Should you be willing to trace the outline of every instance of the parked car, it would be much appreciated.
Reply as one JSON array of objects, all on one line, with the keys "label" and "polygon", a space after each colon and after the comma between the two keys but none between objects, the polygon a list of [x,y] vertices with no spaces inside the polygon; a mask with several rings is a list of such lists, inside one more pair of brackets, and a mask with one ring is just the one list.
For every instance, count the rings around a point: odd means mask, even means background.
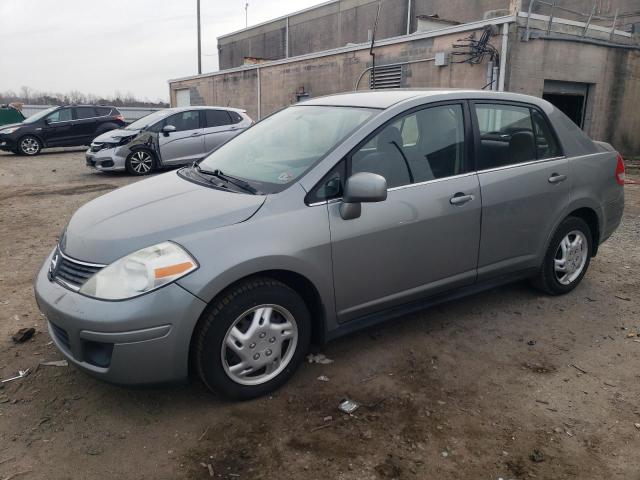
[{"label": "parked car", "polygon": [[43,148],[54,147],[66,147],[88,145],[94,137],[108,131],[123,127],[126,123],[123,117],[115,107],[107,106],[55,106],[34,114],[21,122],[3,126],[0,130],[0,149],[30,156],[39,154]]},{"label": "parked car", "polygon": [[252,119],[247,115],[245,110],[219,107],[184,107],[161,110],[146,116],[121,129],[108,132],[96,138],[92,143],[86,153],[86,162],[89,167],[104,171],[124,170],[133,175],[147,175],[156,169],[191,163],[204,157],[222,144],[253,124]]},{"label": "parked car", "polygon": [[75,213],[36,277],[35,290],[38,303],[47,318],[52,340],[69,361],[94,376],[120,384],[157,383],[186,377],[191,365],[208,387],[229,397],[246,399],[268,393],[287,381],[302,361],[312,340],[319,343],[417,309],[520,279],[528,279],[551,296],[570,292],[580,283],[600,245],[619,226],[624,206],[624,164],[620,155],[607,144],[592,141],[560,111],[542,99],[517,94],[481,91],[410,91],[394,90],[345,94],[309,100],[277,112],[231,140],[201,162],[113,191],[83,206]]},{"label": "parked car", "polygon": [[11,124],[20,123],[25,119],[24,115],[19,110],[15,108],[10,105],[0,105],[0,126]]}]

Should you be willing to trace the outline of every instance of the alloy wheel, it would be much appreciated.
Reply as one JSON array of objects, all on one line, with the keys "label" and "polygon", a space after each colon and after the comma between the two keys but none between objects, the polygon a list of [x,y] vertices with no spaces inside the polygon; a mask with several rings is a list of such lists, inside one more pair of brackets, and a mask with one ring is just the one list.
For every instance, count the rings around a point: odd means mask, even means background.
[{"label": "alloy wheel", "polygon": [[134,152],[131,156],[130,161],[131,168],[138,174],[145,174],[150,172],[153,166],[153,160],[151,156],[148,152],[143,151]]},{"label": "alloy wheel", "polygon": [[588,249],[588,242],[584,233],[578,230],[572,230],[561,241],[556,251],[554,259],[554,269],[557,281],[564,285],[569,285],[579,277],[583,270],[589,254]]},{"label": "alloy wheel", "polygon": [[22,140],[20,144],[21,151],[27,155],[34,155],[38,153],[40,149],[40,144],[35,138],[31,137],[27,137]]},{"label": "alloy wheel", "polygon": [[295,352],[298,340],[298,328],[294,317],[287,309],[278,305],[269,304],[255,306],[238,316],[226,333],[221,350],[222,363],[226,374],[236,383],[244,385],[257,385],[265,383],[279,375],[289,364]]}]

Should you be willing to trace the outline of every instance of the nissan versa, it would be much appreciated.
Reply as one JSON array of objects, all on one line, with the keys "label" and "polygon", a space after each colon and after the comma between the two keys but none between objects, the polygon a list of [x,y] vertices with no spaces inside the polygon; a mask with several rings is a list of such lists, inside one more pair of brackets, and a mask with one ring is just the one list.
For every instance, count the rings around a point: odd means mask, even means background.
[{"label": "nissan versa", "polygon": [[133,175],[147,175],[157,168],[181,165],[199,160],[253,124],[253,120],[243,110],[218,107],[183,107],[160,110],[144,117],[121,129],[111,131],[95,138],[86,153],[86,165],[102,171],[111,171],[124,170]]},{"label": "nissan versa", "polygon": [[299,366],[311,342],[323,342],[365,326],[442,301],[518,279],[528,278],[550,295],[567,293],[579,284],[599,246],[618,227],[624,208],[624,165],[621,157],[607,144],[592,141],[562,113],[542,99],[516,94],[479,91],[395,91],[343,94],[309,100],[276,113],[235,137],[201,162],[113,191],[83,206],[74,214],[37,276],[34,290],[54,343],[72,363],[98,378],[121,384],[155,383],[185,378],[193,367],[208,387],[229,397],[244,399],[266,394],[286,382]]}]

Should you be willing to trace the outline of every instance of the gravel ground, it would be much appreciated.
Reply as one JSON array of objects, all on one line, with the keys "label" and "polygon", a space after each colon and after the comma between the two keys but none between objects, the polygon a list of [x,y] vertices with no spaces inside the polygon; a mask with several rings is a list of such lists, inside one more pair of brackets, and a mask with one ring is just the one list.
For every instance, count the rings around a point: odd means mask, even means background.
[{"label": "gravel ground", "polygon": [[[305,364],[290,383],[270,397],[242,403],[227,402],[209,394],[199,382],[144,389],[119,388],[93,380],[72,367],[38,366],[40,362],[63,358],[52,345],[32,293],[33,276],[73,212],[84,203],[109,190],[138,180],[124,175],[106,175],[86,170],[81,150],[47,153],[32,159],[0,153],[0,250],[3,267],[0,271],[0,378],[9,377],[28,367],[33,373],[0,389],[0,478],[51,479],[89,478],[194,479],[216,478],[401,479],[447,478],[466,479],[557,478],[638,479],[640,427],[640,338],[630,335],[638,331],[640,306],[640,184],[626,187],[627,208],[622,226],[601,248],[581,286],[564,297],[547,297],[521,283],[499,288],[395,320],[330,343],[319,350],[335,362],[328,365]],[[339,412],[336,405],[346,396],[363,403],[352,417]],[[10,335],[21,327],[36,327],[34,339],[15,345]]]}]

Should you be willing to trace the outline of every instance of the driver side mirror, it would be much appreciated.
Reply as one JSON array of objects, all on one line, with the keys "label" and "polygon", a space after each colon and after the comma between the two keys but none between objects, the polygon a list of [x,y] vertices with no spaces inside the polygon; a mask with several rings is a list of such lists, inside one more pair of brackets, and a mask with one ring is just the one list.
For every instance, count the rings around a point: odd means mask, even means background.
[{"label": "driver side mirror", "polygon": [[50,125],[52,123],[50,118],[46,118],[44,121],[44,122],[46,125]]},{"label": "driver side mirror", "polygon": [[366,203],[379,202],[386,200],[387,196],[387,183],[385,178],[380,175],[368,172],[361,172],[353,175],[347,179],[344,193],[340,210],[341,217],[345,220],[358,218],[361,214],[361,203],[366,202]]},{"label": "driver side mirror", "polygon": [[167,136],[172,132],[174,132],[176,131],[176,127],[172,125],[167,125],[162,128],[162,131],[166,137]]}]

